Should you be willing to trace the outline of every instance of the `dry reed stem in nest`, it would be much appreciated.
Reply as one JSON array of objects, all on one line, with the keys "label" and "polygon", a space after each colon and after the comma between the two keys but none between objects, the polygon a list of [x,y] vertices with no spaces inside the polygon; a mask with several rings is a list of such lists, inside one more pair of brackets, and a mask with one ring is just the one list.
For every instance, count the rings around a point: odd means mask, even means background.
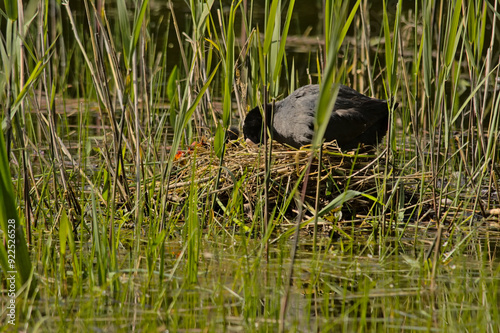
[{"label": "dry reed stem in nest", "polygon": [[[265,165],[264,146],[250,145],[237,141],[227,145],[223,162],[221,175],[218,188],[215,187],[220,160],[216,155],[210,143],[200,147],[195,151],[175,161],[175,167],[170,180],[169,195],[186,199],[189,194],[189,188],[191,184],[193,168],[192,163],[196,163],[194,170],[195,174],[194,178],[200,192],[199,198],[216,193],[222,202],[227,202],[231,196],[236,183],[241,182],[240,192],[250,203],[255,204],[263,192],[265,173]],[[377,166],[382,165],[374,155],[362,154],[346,154],[325,144],[323,156],[321,163],[320,198],[320,208],[324,207],[339,194],[348,189],[373,192],[376,186],[377,178],[381,178],[381,172],[376,172]],[[270,201],[276,205],[285,200],[307,166],[311,152],[308,148],[299,150],[291,149],[277,143],[273,143],[270,167]],[[318,165],[318,158],[314,157],[310,172],[310,176],[306,192],[306,203],[313,206],[317,189]],[[366,200],[358,199],[358,204],[367,205]]]}]

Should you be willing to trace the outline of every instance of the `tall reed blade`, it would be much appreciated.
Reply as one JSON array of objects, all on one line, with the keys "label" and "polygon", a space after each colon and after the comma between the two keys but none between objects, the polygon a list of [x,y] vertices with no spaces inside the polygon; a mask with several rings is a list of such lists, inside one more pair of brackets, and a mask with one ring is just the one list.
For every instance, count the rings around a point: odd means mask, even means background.
[{"label": "tall reed blade", "polygon": [[187,264],[186,266],[188,283],[193,284],[197,283],[198,279],[197,275],[198,271],[199,256],[201,245],[202,224],[200,222],[198,215],[198,189],[196,185],[196,149],[193,155],[191,183],[189,198],[187,209],[188,210],[187,217],[188,218],[186,226],[186,242],[188,246],[187,251]]},{"label": "tall reed blade", "polygon": [[2,275],[16,276],[16,285],[18,289],[31,279],[31,283],[29,286],[29,297],[33,296],[37,283],[37,279],[33,276],[31,260],[29,255],[22,224],[17,211],[17,206],[12,184],[11,173],[9,165],[9,160],[6,153],[6,148],[3,133],[0,133],[0,227],[2,228],[3,236],[2,245],[0,245],[0,262],[3,271]]}]

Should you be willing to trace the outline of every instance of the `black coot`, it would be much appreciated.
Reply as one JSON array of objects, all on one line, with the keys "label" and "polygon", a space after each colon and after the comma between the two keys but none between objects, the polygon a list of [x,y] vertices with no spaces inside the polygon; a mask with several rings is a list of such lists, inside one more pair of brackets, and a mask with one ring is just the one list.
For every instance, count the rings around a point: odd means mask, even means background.
[{"label": "black coot", "polygon": [[[336,140],[340,148],[345,150],[356,148],[361,144],[368,145],[376,145],[386,133],[388,128],[388,108],[387,101],[368,97],[344,85],[340,85],[338,95],[324,137],[326,142]],[[273,140],[298,148],[305,145],[311,144],[314,133],[314,115],[319,98],[320,85],[307,85],[296,90],[284,100],[275,103],[273,126]],[[244,137],[255,143],[263,142],[262,129],[262,114],[257,106],[249,112],[245,119],[243,127]],[[269,122],[272,107],[270,103],[267,108]]]}]

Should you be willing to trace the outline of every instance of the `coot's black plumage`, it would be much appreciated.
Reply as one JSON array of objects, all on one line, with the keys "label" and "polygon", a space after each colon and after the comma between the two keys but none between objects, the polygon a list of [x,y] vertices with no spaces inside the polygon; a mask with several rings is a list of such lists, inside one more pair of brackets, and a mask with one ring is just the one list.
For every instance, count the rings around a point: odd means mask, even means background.
[{"label": "coot's black plumage", "polygon": [[[388,108],[387,101],[368,97],[344,85],[340,85],[338,94],[324,137],[326,142],[335,140],[342,150],[357,148],[359,144],[370,145],[376,145],[386,133],[388,128]],[[273,123],[273,140],[298,148],[305,145],[311,144],[314,133],[314,118],[320,90],[319,85],[306,85],[296,90],[290,95],[281,101],[275,103]],[[255,143],[259,143],[263,140],[262,131],[262,114],[257,106],[249,112],[245,119],[243,128],[244,136]],[[267,109],[269,123],[272,105],[268,104]]]}]

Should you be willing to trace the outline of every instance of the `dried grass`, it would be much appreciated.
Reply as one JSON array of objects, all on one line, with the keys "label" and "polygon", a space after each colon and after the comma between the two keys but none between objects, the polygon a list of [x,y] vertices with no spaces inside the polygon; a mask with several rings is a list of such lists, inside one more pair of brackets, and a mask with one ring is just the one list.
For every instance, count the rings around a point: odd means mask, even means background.
[{"label": "dried grass", "polygon": [[[196,163],[195,170],[195,182],[200,191],[199,198],[201,199],[215,193],[224,204],[232,197],[236,183],[242,182],[238,189],[245,199],[245,204],[250,203],[253,207],[263,196],[263,188],[265,181],[265,146],[249,145],[240,140],[231,142],[227,146],[223,162],[218,188],[215,188],[220,160],[215,154],[211,143],[207,143],[187,152],[181,157],[175,161],[175,168],[169,183],[169,197],[178,204],[188,198],[192,175],[192,163]],[[343,153],[337,148],[331,144],[324,144],[319,192],[319,210],[324,207],[341,193],[349,189],[358,191],[377,196],[376,189],[384,175],[383,168],[386,162],[381,162],[381,157],[373,154],[373,151]],[[272,206],[283,204],[290,196],[291,192],[305,169],[312,153],[311,149],[305,148],[298,150],[284,146],[274,142],[272,146],[272,157],[270,165],[270,195],[269,200]],[[304,204],[307,209],[311,210],[315,205],[318,171],[318,159],[315,155],[312,164]],[[348,202],[349,211],[366,214],[373,205],[371,201],[363,197],[358,197]],[[292,211],[297,208],[297,200],[293,200],[287,210]],[[303,178],[298,188],[302,191]]]}]

